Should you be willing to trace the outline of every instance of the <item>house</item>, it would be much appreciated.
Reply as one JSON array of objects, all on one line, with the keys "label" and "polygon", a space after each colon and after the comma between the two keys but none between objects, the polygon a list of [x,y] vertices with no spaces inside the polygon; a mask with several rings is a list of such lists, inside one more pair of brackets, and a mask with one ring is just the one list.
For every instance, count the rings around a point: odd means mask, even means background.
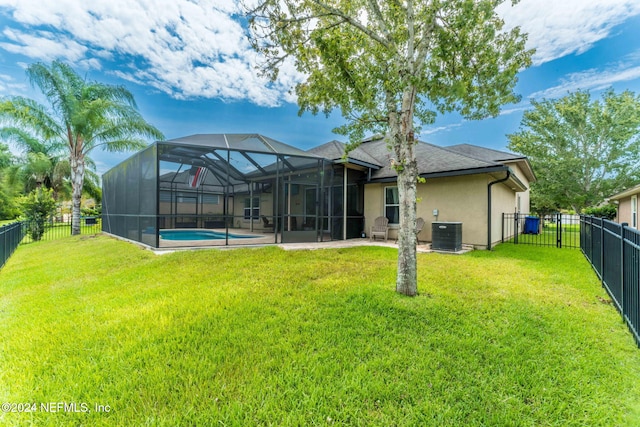
[{"label": "house", "polygon": [[[425,219],[425,226],[419,236],[419,241],[432,241],[432,221],[463,222],[463,243],[479,248],[489,247],[502,240],[502,213],[518,211],[529,212],[529,183],[536,180],[527,157],[467,144],[443,147],[423,142],[417,142],[415,150],[420,176],[426,179],[426,183],[419,183],[417,187],[418,199],[417,216]],[[337,163],[342,163],[347,168],[365,170],[367,175],[364,179],[364,203],[365,231],[369,228],[375,218],[384,214],[390,221],[390,238],[397,238],[399,211],[395,172],[391,166],[393,156],[382,138],[366,140],[345,157],[343,144],[335,140],[308,151]]]},{"label": "house", "polygon": [[610,197],[609,200],[612,201],[617,202],[618,206],[616,220],[619,223],[627,223],[631,228],[638,229],[638,200],[640,196],[640,184],[635,186]]},{"label": "house", "polygon": [[[194,245],[193,232],[185,231],[186,242],[180,243],[162,234],[168,229],[211,230],[208,235],[217,234],[218,238],[207,237],[206,244],[280,243],[347,239],[361,236],[378,216],[385,215],[390,221],[389,239],[397,237],[399,206],[396,173],[391,167],[392,155],[382,138],[369,138],[345,156],[345,145],[335,140],[305,151],[258,134],[200,134],[155,143],[108,171],[103,177],[103,231],[155,247]],[[431,241],[431,226],[434,221],[462,222],[462,242],[480,248],[490,247],[501,239],[502,212],[529,211],[529,183],[536,179],[526,157],[467,144],[444,147],[417,141],[415,149],[420,175],[427,181],[418,185],[418,216],[424,218],[426,223],[419,237],[420,241]]]}]

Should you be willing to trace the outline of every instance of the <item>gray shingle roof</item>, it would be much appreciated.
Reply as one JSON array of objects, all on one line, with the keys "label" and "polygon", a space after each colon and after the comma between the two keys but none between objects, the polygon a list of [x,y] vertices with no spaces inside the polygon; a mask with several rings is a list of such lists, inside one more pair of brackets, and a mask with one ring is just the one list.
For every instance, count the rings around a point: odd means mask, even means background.
[{"label": "gray shingle roof", "polygon": [[[345,148],[345,144],[334,140],[309,150],[308,152],[325,158],[330,160],[337,161],[341,160],[344,154]],[[351,161],[355,160],[377,168],[382,167],[383,166],[378,159],[373,157],[363,150],[355,149],[348,154],[348,159]]]},{"label": "gray shingle roof", "polygon": [[446,147],[446,149],[465,155],[479,159],[492,162],[499,162],[524,159],[526,156],[518,155],[513,153],[500,151],[483,147],[467,144],[460,144]]},{"label": "gray shingle roof", "polygon": [[[500,165],[496,163],[477,159],[450,151],[434,145],[419,141],[415,147],[415,152],[418,165],[419,174],[425,175],[443,172],[448,172],[475,169],[481,169]],[[393,177],[398,174],[391,167],[391,160],[394,156],[388,149],[385,140],[378,140],[362,144],[359,148],[367,152],[374,157],[384,159],[384,167],[372,174],[372,179],[379,179]]]},{"label": "gray shingle roof", "polygon": [[[419,172],[422,175],[460,171],[478,170],[503,166],[502,164],[489,159],[487,154],[484,158],[478,158],[421,141],[416,144],[415,149]],[[380,168],[373,171],[371,176],[372,180],[396,177],[397,173],[391,167],[391,160],[394,156],[383,139],[366,140],[348,154],[349,160],[355,159],[372,165],[376,165]],[[337,141],[332,141],[310,150],[310,153],[333,160],[340,160],[344,152],[344,144]]]}]

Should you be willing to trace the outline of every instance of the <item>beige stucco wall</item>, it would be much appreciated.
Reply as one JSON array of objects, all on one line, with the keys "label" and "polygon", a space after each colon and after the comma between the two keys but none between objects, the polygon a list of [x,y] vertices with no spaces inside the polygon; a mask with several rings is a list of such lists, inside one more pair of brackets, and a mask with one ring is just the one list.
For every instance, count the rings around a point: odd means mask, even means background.
[{"label": "beige stucco wall", "polygon": [[[527,190],[516,194],[520,196],[520,202],[519,211],[525,213],[530,213],[530,192],[529,188],[530,184],[528,179],[522,171],[518,163],[508,163],[508,165],[512,171],[523,184],[527,186]],[[518,208],[517,196],[515,200],[516,201],[515,205],[510,210],[504,212],[512,212]]]},{"label": "beige stucco wall", "polygon": [[618,208],[617,211],[616,222],[621,223],[630,223],[631,215],[631,197],[627,197],[619,200]]},{"label": "beige stucco wall", "polygon": [[[487,188],[489,183],[497,179],[488,174],[428,179],[426,183],[418,185],[418,196],[417,215],[425,220],[425,225],[419,236],[420,241],[431,241],[431,229],[433,220],[463,222],[463,243],[473,245],[478,248],[485,248],[487,244]],[[517,194],[521,197],[520,204],[523,212],[529,212],[529,191],[517,193],[502,183],[492,186],[492,244],[498,243],[501,238],[502,212],[513,212],[517,205]],[[396,185],[394,183],[377,183],[365,185],[365,229],[368,233],[375,218],[384,214],[384,187]],[[397,226],[391,225],[389,233],[389,239],[397,239]],[[527,179],[523,175],[520,180],[528,185]],[[437,219],[433,214],[433,209],[438,209]]]},{"label": "beige stucco wall", "polygon": [[[159,207],[161,215],[165,215],[171,213],[173,208],[177,210],[173,214],[194,214],[196,208],[195,203],[180,203],[173,204],[169,202],[160,202]],[[221,201],[220,203],[216,204],[202,203],[204,204],[197,204],[198,214],[213,215],[223,215],[223,205]],[[222,201],[222,196],[219,197]]]},{"label": "beige stucco wall", "polygon": [[[632,226],[631,209],[631,199],[633,195],[629,196],[619,200],[619,202],[616,219],[617,223],[628,223],[630,227]],[[634,195],[638,198],[638,208],[640,211],[640,191]]]},{"label": "beige stucco wall", "polygon": [[[260,230],[271,230],[273,228],[265,229],[263,221],[261,218],[253,221],[253,228],[250,220],[244,219],[244,215],[245,199],[247,199],[251,196],[247,195],[237,196],[237,203],[235,203],[232,211],[234,216],[234,227],[247,229]],[[254,198],[259,198],[260,202],[260,215],[268,217],[270,222],[273,222],[273,218],[270,217],[273,215],[273,193],[261,193],[259,194],[254,194]]]},{"label": "beige stucco wall", "polygon": [[[304,186],[298,186],[296,190],[293,190],[290,199],[290,216],[296,218],[296,224],[297,228],[301,228],[304,221]],[[250,220],[244,219],[244,215],[245,199],[249,198],[248,194],[237,197],[237,202],[233,211],[235,227],[248,229],[251,228]],[[260,215],[268,217],[269,221],[273,223],[273,193],[263,193],[259,194],[255,194],[254,197],[259,197],[260,201]],[[253,230],[264,230],[264,224],[262,219],[253,222]],[[266,230],[272,230],[271,228]]]},{"label": "beige stucco wall", "polygon": [[[513,213],[517,210],[518,200],[518,196],[520,196],[520,212],[529,213],[529,202],[528,191],[516,193],[512,188],[504,184],[497,184],[492,186],[492,224],[491,228],[492,240],[491,238],[492,246],[501,242],[502,234],[502,213]],[[486,244],[486,236],[485,238],[485,246]]]}]

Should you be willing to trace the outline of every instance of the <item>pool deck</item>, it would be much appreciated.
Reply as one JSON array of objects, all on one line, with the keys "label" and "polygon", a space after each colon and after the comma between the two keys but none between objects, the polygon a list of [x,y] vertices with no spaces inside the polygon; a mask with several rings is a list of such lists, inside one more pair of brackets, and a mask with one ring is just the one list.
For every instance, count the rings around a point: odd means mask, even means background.
[{"label": "pool deck", "polygon": [[[235,240],[229,239],[230,244],[226,245],[225,239],[217,240],[187,241],[173,241],[160,240],[160,248],[152,249],[157,255],[169,253],[179,250],[208,249],[228,249],[251,248],[261,247],[273,245],[285,250],[314,250],[327,249],[346,248],[362,246],[376,246],[393,248],[397,249],[398,246],[395,240],[382,241],[380,240],[371,240],[368,238],[359,238],[344,240],[329,240],[321,242],[279,243],[275,243],[276,239],[274,233],[264,233],[256,238],[244,238]],[[422,243],[417,246],[418,253],[427,253],[436,252],[450,254],[462,254],[473,250],[473,246],[463,245],[462,251],[439,251],[431,250],[431,243]],[[277,239],[280,240],[279,234]]]}]

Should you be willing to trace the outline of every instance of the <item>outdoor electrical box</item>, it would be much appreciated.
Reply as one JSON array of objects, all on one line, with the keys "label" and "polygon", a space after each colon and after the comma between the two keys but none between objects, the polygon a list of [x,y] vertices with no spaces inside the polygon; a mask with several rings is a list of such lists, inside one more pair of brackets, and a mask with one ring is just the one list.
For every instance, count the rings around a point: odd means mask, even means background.
[{"label": "outdoor electrical box", "polygon": [[436,216],[438,216],[439,212],[438,213],[438,209],[434,209],[433,211],[433,215]]}]

